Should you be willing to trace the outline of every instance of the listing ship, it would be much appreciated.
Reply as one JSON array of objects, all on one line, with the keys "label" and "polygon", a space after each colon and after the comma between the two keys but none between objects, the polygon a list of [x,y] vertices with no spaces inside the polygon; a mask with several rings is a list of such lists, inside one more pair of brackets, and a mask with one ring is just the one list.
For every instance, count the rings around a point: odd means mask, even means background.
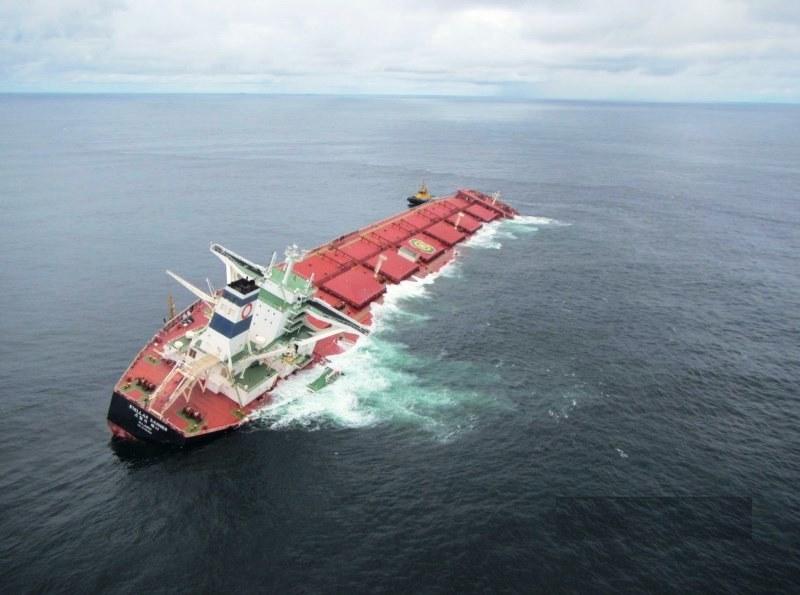
[{"label": "listing ship", "polygon": [[220,290],[202,290],[172,272],[167,273],[197,298],[189,307],[171,316],[137,355],[114,387],[107,420],[114,438],[178,446],[194,443],[242,426],[259,410],[272,403],[272,392],[280,381],[303,369],[314,367],[320,372],[308,386],[310,392],[322,389],[339,375],[327,359],[353,346],[359,337],[369,334],[372,304],[381,302],[387,286],[434,273],[454,258],[456,246],[492,220],[515,217],[517,212],[498,198],[472,190],[460,190],[449,196],[441,197],[338,238],[305,254],[294,246],[287,249],[285,262],[260,265],[216,243],[209,248],[225,265],[226,285]]}]

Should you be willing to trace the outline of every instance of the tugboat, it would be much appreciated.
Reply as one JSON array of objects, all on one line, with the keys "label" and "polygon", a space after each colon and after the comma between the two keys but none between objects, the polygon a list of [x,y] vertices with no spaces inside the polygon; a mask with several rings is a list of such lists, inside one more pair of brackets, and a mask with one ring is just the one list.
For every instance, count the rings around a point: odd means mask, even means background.
[{"label": "tugboat", "polygon": [[429,202],[434,199],[433,198],[428,189],[425,183],[423,181],[418,191],[413,195],[406,198],[409,204],[409,209]]},{"label": "tugboat", "polygon": [[[308,384],[308,391],[319,391],[342,375],[328,358],[344,351],[369,332],[372,320],[371,305],[381,302],[387,287],[413,277],[424,278],[457,257],[456,247],[488,222],[517,217],[517,211],[495,197],[464,188],[449,196],[424,199],[425,205],[381,220],[305,253],[293,245],[287,249],[285,262],[277,263],[275,254],[268,265],[260,265],[220,245],[211,243],[210,250],[225,266],[226,286],[207,292],[168,270],[168,274],[196,298],[185,310],[178,312],[170,298],[168,319],[131,362],[114,387],[108,413],[108,424],[114,438],[175,446],[193,444],[242,426],[272,402],[274,386],[301,370],[314,368],[317,378]],[[429,195],[424,185],[416,196]]]}]

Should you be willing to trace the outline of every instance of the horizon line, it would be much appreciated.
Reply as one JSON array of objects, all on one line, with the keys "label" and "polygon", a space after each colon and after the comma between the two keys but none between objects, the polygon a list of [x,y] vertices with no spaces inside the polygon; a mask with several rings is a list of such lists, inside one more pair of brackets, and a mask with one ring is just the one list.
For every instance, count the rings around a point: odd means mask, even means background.
[{"label": "horizon line", "polygon": [[674,100],[607,98],[547,97],[536,97],[501,95],[486,95],[413,93],[307,92],[232,91],[179,91],[137,90],[80,91],[64,90],[55,91],[33,90],[0,90],[0,96],[132,96],[247,96],[324,97],[418,99],[454,99],[520,102],[607,103],[633,104],[676,105],[772,105],[799,106],[800,101],[760,99],[756,100],[718,99],[696,99]]}]

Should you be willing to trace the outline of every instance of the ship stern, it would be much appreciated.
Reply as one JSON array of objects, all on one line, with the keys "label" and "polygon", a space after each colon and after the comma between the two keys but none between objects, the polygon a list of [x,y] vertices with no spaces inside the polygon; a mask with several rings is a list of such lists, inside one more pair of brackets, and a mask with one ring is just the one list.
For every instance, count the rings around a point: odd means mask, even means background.
[{"label": "ship stern", "polygon": [[177,430],[130,401],[118,392],[114,390],[107,416],[109,428],[114,439],[139,441],[164,445],[183,446],[186,442],[185,436]]}]

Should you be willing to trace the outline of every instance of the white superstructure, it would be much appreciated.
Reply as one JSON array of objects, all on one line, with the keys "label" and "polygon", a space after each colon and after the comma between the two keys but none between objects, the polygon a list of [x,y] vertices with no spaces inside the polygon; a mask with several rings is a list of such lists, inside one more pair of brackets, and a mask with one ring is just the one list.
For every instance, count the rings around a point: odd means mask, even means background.
[{"label": "white superstructure", "polygon": [[[311,282],[293,273],[291,267],[300,254],[296,247],[288,249],[285,267],[274,267],[274,256],[268,268],[257,265],[217,244],[211,244],[211,251],[225,263],[227,285],[220,291],[209,294],[169,271],[170,275],[212,308],[209,324],[192,335],[165,345],[162,356],[176,363],[172,373],[179,384],[164,409],[180,396],[189,393],[196,382],[201,382],[204,388],[223,394],[243,407],[272,388],[279,378],[283,378],[311,363],[315,344],[324,338],[343,333],[366,334],[367,330],[361,324],[313,297],[314,289]],[[322,331],[307,322],[308,313],[331,326]]]}]

